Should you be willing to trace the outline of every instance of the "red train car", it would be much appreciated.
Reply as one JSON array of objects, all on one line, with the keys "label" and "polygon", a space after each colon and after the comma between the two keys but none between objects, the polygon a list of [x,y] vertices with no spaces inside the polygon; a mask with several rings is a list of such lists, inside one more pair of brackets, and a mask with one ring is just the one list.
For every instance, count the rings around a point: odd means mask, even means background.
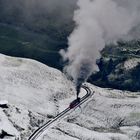
[{"label": "red train car", "polygon": [[69,106],[70,109],[74,108],[76,106],[80,103],[80,98],[77,98],[77,99],[71,102]]}]

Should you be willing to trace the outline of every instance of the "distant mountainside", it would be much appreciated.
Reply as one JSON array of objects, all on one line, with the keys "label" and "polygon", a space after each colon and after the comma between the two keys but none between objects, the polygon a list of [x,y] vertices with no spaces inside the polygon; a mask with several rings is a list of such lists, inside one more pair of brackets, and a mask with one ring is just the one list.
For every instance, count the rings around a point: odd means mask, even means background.
[{"label": "distant mountainside", "polygon": [[67,46],[67,42],[66,39],[62,41],[57,38],[54,38],[54,39],[49,36],[49,33],[39,33],[32,30],[27,29],[26,27],[22,27],[9,24],[5,23],[1,23],[0,26],[0,52],[7,55],[21,57],[30,58],[35,59],[45,64],[47,64],[50,66],[60,69],[62,68],[61,60],[61,56],[59,54],[59,50],[66,47]]},{"label": "distant mountainside", "polygon": [[61,57],[59,54],[59,50],[62,49],[67,48],[67,38],[72,31],[74,27],[74,23],[72,19],[74,10],[76,6],[76,0],[72,0],[68,2],[67,0],[62,0],[61,3],[55,2],[55,0],[48,0],[43,2],[35,0],[31,1],[25,0],[26,1],[18,0],[20,1],[14,0],[12,2],[9,0],[0,0],[0,7],[1,11],[0,14],[0,53],[12,56],[24,57],[29,58],[35,59],[50,66],[60,69],[62,69]]},{"label": "distant mountainside", "polygon": [[112,44],[105,47],[101,52],[102,59],[96,61],[99,68],[99,72],[96,72],[98,73],[92,75],[89,80],[90,82],[95,84],[99,86],[106,87],[115,88],[125,90],[136,91],[140,91],[140,41],[138,40],[134,40],[130,41],[121,41],[117,43],[119,44],[114,45]]},{"label": "distant mountainside", "polygon": [[[15,140],[17,139],[26,140],[32,132],[44,123],[48,121],[59,113],[70,105],[68,104],[75,99],[75,91],[73,83],[67,80],[65,76],[59,71],[53,68],[49,67],[34,60],[6,56],[1,54],[0,57],[0,104],[5,102],[8,103],[8,107],[4,108],[0,107],[0,139],[4,139]],[[70,140],[76,140],[81,139],[85,140],[89,139],[102,140],[140,140],[140,126],[139,128],[140,120],[140,108],[139,104],[140,100],[140,92],[135,93],[118,90],[100,88],[90,84],[86,83],[86,84],[91,90],[95,92],[93,96],[83,105],[78,109],[68,114],[61,120],[60,120],[48,129],[46,131],[43,136],[40,137],[41,140],[63,140],[61,139]],[[79,95],[85,94],[83,89]]]}]

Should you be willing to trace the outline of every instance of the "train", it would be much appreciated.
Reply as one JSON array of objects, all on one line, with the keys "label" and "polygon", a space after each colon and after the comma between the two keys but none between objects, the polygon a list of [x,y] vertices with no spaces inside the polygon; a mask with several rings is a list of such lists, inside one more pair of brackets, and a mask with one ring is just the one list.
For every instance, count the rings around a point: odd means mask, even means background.
[{"label": "train", "polygon": [[70,109],[72,109],[79,104],[81,99],[80,98],[79,96],[78,98],[71,102],[69,106]]}]

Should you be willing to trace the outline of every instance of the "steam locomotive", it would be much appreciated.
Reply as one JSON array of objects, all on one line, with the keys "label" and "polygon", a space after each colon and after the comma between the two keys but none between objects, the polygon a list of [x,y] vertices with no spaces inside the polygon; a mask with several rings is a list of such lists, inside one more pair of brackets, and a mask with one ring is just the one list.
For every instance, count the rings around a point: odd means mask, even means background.
[{"label": "steam locomotive", "polygon": [[78,96],[78,98],[71,102],[69,106],[70,109],[74,108],[76,106],[80,103],[80,98]]},{"label": "steam locomotive", "polygon": [[81,97],[78,97],[80,92],[81,86],[81,84],[78,84],[76,87],[76,89],[77,93],[76,91],[77,98],[75,100],[70,103],[69,108],[72,109],[73,108],[79,104],[81,99],[79,98]]}]

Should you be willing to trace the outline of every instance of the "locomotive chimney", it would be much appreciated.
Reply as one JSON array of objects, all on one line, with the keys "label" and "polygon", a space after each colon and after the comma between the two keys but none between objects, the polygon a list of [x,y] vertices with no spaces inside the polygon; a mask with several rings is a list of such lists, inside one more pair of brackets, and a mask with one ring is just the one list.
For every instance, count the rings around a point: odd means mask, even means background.
[{"label": "locomotive chimney", "polygon": [[76,87],[76,91],[77,97],[78,98],[80,91],[81,85],[79,85]]}]

